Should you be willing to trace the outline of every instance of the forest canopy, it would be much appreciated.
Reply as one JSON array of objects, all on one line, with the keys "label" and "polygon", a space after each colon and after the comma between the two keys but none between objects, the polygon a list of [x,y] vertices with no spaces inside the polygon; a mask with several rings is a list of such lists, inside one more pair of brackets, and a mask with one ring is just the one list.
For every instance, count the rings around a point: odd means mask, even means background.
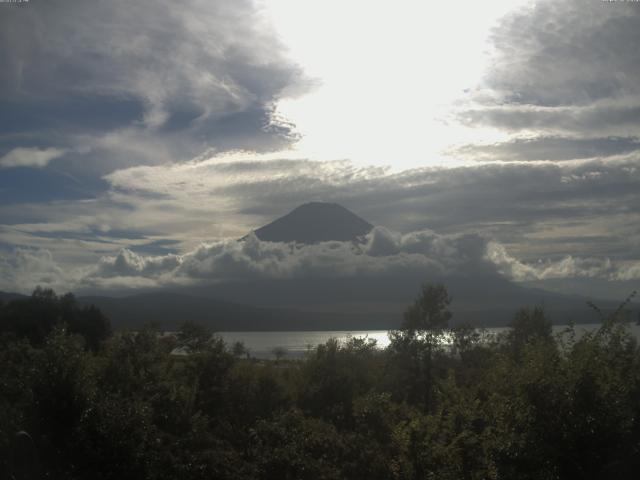
[{"label": "forest canopy", "polygon": [[[94,307],[79,307],[72,296],[39,289],[27,300],[15,300],[0,306],[0,478],[297,479],[498,479],[633,478],[640,467],[640,350],[628,327],[624,305],[612,315],[602,317],[601,327],[580,337],[570,325],[562,336],[554,336],[543,308],[525,308],[516,313],[508,332],[491,337],[468,326],[448,329],[450,299],[444,286],[426,285],[406,311],[402,329],[390,332],[391,344],[380,350],[371,339],[353,338],[343,344],[333,339],[313,349],[300,361],[278,356],[277,362],[253,359],[241,344],[228,345],[201,325],[185,324],[176,336],[163,336],[151,326],[136,332],[111,331],[108,320]],[[187,348],[188,355],[172,355],[177,347]],[[441,342],[446,333],[451,342]]]}]

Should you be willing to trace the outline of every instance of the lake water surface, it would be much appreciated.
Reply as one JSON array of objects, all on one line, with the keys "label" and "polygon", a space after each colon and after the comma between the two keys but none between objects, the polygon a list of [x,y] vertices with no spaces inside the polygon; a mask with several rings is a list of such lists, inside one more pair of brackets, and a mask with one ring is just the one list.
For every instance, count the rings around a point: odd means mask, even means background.
[{"label": "lake water surface", "polygon": [[[229,345],[237,341],[243,342],[245,347],[249,349],[250,355],[257,358],[274,358],[273,349],[280,346],[285,350],[287,357],[302,357],[308,351],[325,342],[331,338],[335,338],[342,342],[351,337],[366,338],[375,340],[379,348],[385,348],[389,345],[388,330],[361,330],[359,331],[279,331],[257,332],[221,332],[217,334]],[[600,324],[582,324],[574,326],[578,336],[587,331],[595,330]],[[484,328],[483,332],[488,335],[498,334],[509,329],[505,327]],[[629,326],[630,331],[634,334],[636,338],[640,339],[640,326],[634,324]],[[555,334],[560,334],[568,327],[564,325],[556,325],[552,327]]]}]

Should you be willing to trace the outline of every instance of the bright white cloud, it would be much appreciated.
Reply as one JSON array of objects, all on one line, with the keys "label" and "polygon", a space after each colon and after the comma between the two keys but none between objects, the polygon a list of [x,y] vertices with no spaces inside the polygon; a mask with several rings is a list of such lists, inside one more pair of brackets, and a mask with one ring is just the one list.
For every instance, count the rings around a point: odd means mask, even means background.
[{"label": "bright white cloud", "polygon": [[623,264],[613,276],[613,279],[618,280],[624,281],[633,280],[640,280],[640,261],[630,261]]},{"label": "bright white cloud", "polygon": [[49,251],[16,249],[13,253],[0,256],[4,271],[0,286],[29,291],[37,285],[52,286],[64,289],[84,289],[94,287],[122,287],[131,288],[202,284],[233,281],[319,277],[342,277],[404,275],[419,272],[428,275],[442,275],[491,271],[491,266],[484,259],[485,240],[476,235],[442,236],[430,231],[415,232],[405,235],[398,234],[377,226],[367,237],[366,243],[360,244],[333,241],[311,245],[264,242],[251,234],[243,241],[232,240],[205,244],[183,255],[143,256],[123,247],[115,256],[103,256],[96,265],[64,271],[53,259]]},{"label": "bright white cloud", "polygon": [[393,233],[381,227],[377,227],[368,235],[366,244],[356,244],[349,242],[327,242],[311,245],[264,242],[251,234],[244,241],[225,241],[202,245],[196,249],[183,255],[144,257],[124,248],[115,256],[102,257],[95,271],[87,279],[115,276],[141,277],[176,283],[238,281],[260,278],[332,277],[381,275],[422,271],[440,274],[445,274],[471,267],[476,268],[482,263],[482,238],[475,236],[441,236],[429,231],[417,232],[407,235]]},{"label": "bright white cloud", "polygon": [[378,226],[367,235],[365,243],[339,242],[324,242],[312,245],[264,242],[252,235],[241,241],[233,240],[204,244],[184,254],[144,256],[123,247],[116,255],[103,256],[96,265],[73,269],[64,269],[56,263],[49,251],[17,249],[11,254],[0,255],[1,276],[0,289],[29,292],[37,285],[52,287],[59,290],[155,288],[275,279],[358,277],[356,278],[418,276],[445,280],[449,276],[462,276],[473,278],[503,277],[516,281],[545,280],[563,278],[592,278],[612,280],[635,280],[640,278],[639,262],[613,262],[607,258],[580,258],[568,257],[531,264],[522,262],[510,254],[504,246],[477,235],[440,235],[427,230],[401,234]]},{"label": "bright white cloud", "polygon": [[496,266],[502,274],[516,281],[522,281],[545,280],[563,278],[601,278],[611,280],[632,280],[640,278],[640,270],[637,263],[629,266],[622,263],[616,265],[608,258],[581,258],[568,255],[558,260],[548,260],[535,263],[524,263],[508,253],[504,246],[492,241],[488,246],[487,256]]}]

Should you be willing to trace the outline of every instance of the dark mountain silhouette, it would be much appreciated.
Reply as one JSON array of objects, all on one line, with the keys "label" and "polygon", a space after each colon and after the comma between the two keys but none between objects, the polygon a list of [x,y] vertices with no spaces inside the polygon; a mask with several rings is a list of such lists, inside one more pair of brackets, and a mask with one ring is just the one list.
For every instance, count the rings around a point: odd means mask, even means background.
[{"label": "dark mountain silhouette", "polygon": [[276,242],[294,242],[310,244],[325,241],[356,241],[371,231],[373,226],[347,209],[335,203],[327,203],[313,202],[299,206],[286,215],[258,229],[254,233],[260,240]]},{"label": "dark mountain silhouette", "polygon": [[4,302],[7,303],[13,300],[28,298],[26,297],[28,296],[17,293],[7,292],[0,292],[0,302]]},{"label": "dark mountain silhouette", "polygon": [[272,309],[264,308],[211,298],[162,291],[154,293],[145,293],[121,298],[100,296],[79,297],[78,301],[82,304],[97,306],[111,321],[114,328],[139,328],[146,324],[153,323],[165,330],[176,330],[183,321],[191,321],[208,326],[216,331],[325,330],[385,328],[389,325],[388,321],[372,321],[368,315],[347,315],[338,313],[314,312],[306,312],[295,309],[276,308]]},{"label": "dark mountain silhouette", "polygon": [[[503,326],[509,324],[519,307],[542,305],[554,324],[564,324],[571,320],[577,323],[597,323],[598,319],[587,305],[585,297],[563,295],[536,289],[524,288],[504,280],[496,283],[494,278],[470,278],[455,277],[427,279],[408,275],[391,278],[316,278],[228,283],[194,289],[183,293],[168,291],[146,292],[125,297],[79,296],[78,303],[82,305],[96,305],[111,321],[112,327],[137,329],[151,322],[165,330],[176,330],[183,321],[189,320],[206,325],[216,331],[283,331],[392,329],[400,326],[404,310],[417,294],[420,284],[426,281],[444,282],[454,299],[451,308],[454,314],[452,325],[467,323],[477,326]],[[614,311],[617,302],[594,300],[604,312]],[[24,295],[0,292],[0,298],[5,302],[28,297]],[[637,316],[638,304],[631,304],[632,317]]]},{"label": "dark mountain silhouette", "polygon": [[[564,295],[538,289],[526,288],[495,276],[480,276],[474,277],[452,276],[427,278],[417,272],[383,277],[364,277],[276,279],[221,283],[214,286],[191,287],[190,293],[199,296],[207,296],[276,310],[289,309],[300,311],[331,323],[333,317],[338,314],[345,322],[343,329],[351,329],[355,324],[362,328],[397,328],[401,322],[403,313],[419,292],[420,285],[426,283],[443,283],[453,298],[451,309],[454,313],[452,324],[468,323],[478,326],[503,326],[509,324],[517,310],[523,307],[543,306],[553,324],[566,324],[570,319],[576,323],[598,323],[598,318],[586,302],[591,299],[606,313],[616,308],[619,302]],[[367,320],[373,326],[367,327]]]}]

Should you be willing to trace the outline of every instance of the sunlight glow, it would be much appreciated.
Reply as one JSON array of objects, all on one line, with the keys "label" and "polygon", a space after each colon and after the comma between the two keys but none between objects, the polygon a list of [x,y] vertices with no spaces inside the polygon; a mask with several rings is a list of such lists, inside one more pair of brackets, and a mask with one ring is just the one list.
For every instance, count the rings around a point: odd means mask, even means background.
[{"label": "sunlight glow", "polygon": [[399,169],[448,164],[454,162],[442,152],[453,145],[479,141],[496,141],[505,137],[493,131],[479,131],[463,127],[452,121],[451,114],[456,102],[465,101],[465,90],[476,87],[488,63],[490,46],[487,41],[491,28],[499,18],[525,2],[510,0],[483,2],[431,2],[404,0],[389,2],[357,0],[265,0],[264,8],[293,57],[319,84],[311,94],[279,102],[278,113],[296,124],[303,138],[296,147],[296,154],[316,159],[348,158],[360,164],[383,164]]}]

